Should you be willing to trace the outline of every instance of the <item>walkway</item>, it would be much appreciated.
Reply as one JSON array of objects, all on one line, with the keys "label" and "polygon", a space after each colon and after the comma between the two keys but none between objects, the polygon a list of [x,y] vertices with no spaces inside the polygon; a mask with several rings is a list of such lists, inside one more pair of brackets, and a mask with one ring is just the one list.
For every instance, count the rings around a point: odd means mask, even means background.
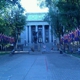
[{"label": "walkway", "polygon": [[0,80],[47,80],[47,63],[46,59],[45,61],[46,57],[45,55],[35,55],[21,54],[17,54],[12,56],[5,55],[2,60],[2,56],[0,56],[1,57],[0,60],[1,58],[0,63],[1,61],[0,70]]},{"label": "walkway", "polygon": [[49,63],[49,68],[52,73],[52,76],[53,80],[80,80],[80,59],[69,55],[63,54],[57,54],[53,53],[55,54],[47,55]]},{"label": "walkway", "polygon": [[33,55],[29,54],[16,54],[12,56],[7,55],[3,56],[0,56],[0,80],[80,80],[80,59],[73,57],[63,54],[55,53],[50,53],[46,54]]}]

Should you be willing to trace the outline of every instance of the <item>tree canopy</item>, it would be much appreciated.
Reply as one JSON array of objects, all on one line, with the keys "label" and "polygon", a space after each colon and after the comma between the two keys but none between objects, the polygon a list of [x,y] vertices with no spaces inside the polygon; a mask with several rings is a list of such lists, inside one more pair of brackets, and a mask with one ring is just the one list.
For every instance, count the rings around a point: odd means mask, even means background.
[{"label": "tree canopy", "polygon": [[[20,3],[20,0],[0,0],[0,33],[3,33],[8,35],[12,35],[13,34],[13,27],[16,28],[16,25],[15,24],[19,25],[19,26],[23,27],[25,24],[26,23],[26,15],[24,15],[24,9],[22,7]],[[15,21],[17,19],[17,21]],[[21,28],[21,29],[23,29]],[[20,21],[21,21],[21,22]],[[7,30],[8,30],[8,31]],[[7,33],[8,32],[8,33]]]},{"label": "tree canopy", "polygon": [[27,15],[24,14],[24,8],[21,6],[20,1],[21,0],[0,0],[0,34],[5,34],[3,35],[11,36],[15,38],[15,44],[17,42],[18,38],[18,37],[21,33],[23,29],[24,31],[24,25],[26,24],[26,20],[27,16],[26,18]]},{"label": "tree canopy", "polygon": [[[58,37],[64,34],[65,33],[69,32],[75,29],[76,28],[80,28],[80,0],[44,0],[46,1],[43,0],[41,1],[44,1],[44,4],[46,4],[46,5],[49,9],[49,14],[48,12],[49,20],[49,21],[52,26],[52,28],[55,33]],[[42,4],[41,6],[43,6]]]}]

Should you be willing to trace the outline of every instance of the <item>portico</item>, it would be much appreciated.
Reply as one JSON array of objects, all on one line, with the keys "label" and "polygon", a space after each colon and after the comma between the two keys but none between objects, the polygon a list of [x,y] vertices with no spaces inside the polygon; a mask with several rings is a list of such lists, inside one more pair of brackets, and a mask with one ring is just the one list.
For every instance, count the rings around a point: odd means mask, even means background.
[{"label": "portico", "polygon": [[26,33],[28,34],[26,36],[27,41],[26,39],[27,43],[33,43],[34,33],[34,31],[37,32],[37,42],[39,43],[40,42],[47,43],[51,42],[51,32],[50,34],[49,30],[50,32],[49,27],[52,27],[48,25],[30,25],[26,26],[26,31],[30,31]]},{"label": "portico", "polygon": [[27,24],[25,25],[25,29],[21,35],[21,43],[24,43],[25,39],[27,41],[25,42],[32,44],[30,43],[34,43],[34,32],[37,32],[37,43],[41,43],[39,42],[44,43],[49,43],[53,42],[54,38],[53,39],[54,35],[52,34],[51,33],[51,27],[48,22],[44,21],[44,17],[45,15],[44,14],[46,13],[29,13],[28,16],[27,20]]}]

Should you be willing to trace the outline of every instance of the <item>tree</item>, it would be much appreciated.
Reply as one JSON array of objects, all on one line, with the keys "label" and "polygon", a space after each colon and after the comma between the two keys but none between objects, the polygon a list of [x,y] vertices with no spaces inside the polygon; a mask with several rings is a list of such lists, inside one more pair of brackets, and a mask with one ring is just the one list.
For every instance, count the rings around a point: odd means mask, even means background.
[{"label": "tree", "polygon": [[10,11],[11,11],[8,16],[7,20],[5,20],[9,22],[6,22],[6,25],[10,28],[11,36],[13,36],[15,39],[15,44],[14,44],[16,47],[19,37],[19,36],[24,29],[24,25],[26,25],[26,18],[27,18],[23,11],[24,11],[23,8],[18,7],[20,6],[14,6],[16,7],[12,7]]},{"label": "tree", "polygon": [[[56,37],[59,37],[60,40],[60,36],[63,35],[63,27],[61,23],[60,12],[59,14],[58,8],[54,5],[57,4],[56,0],[54,4],[53,1],[49,0],[45,0],[47,1],[45,2],[47,7],[49,8],[49,12],[47,16],[45,18],[46,21],[48,21],[52,28],[51,32],[54,34],[55,34]],[[41,6],[43,6],[42,3]]]},{"label": "tree", "polygon": [[[50,17],[50,21],[52,25],[52,27],[53,25],[56,29],[52,28],[55,30],[57,29],[57,28],[56,25],[54,25],[54,21],[55,23],[56,24],[59,25],[56,23],[56,15],[58,14],[53,14],[56,12],[57,13],[58,10],[59,21],[58,19],[57,23],[58,21],[60,25],[61,23],[62,29],[66,29],[65,30],[65,34],[67,30],[68,32],[76,28],[80,25],[80,7],[79,9],[80,5],[80,0],[46,0],[45,3],[46,5],[49,9],[49,15],[48,16]],[[59,32],[55,31],[56,33],[56,34]],[[58,26],[58,29],[59,29],[60,26]],[[64,30],[60,30],[62,31]],[[53,15],[55,16],[52,16]]]},{"label": "tree", "polygon": [[76,6],[74,6],[74,4],[70,1],[65,0],[63,1],[59,1],[57,5],[58,8],[60,12],[60,16],[62,17],[62,22],[65,27],[66,30],[70,31],[77,25],[75,23],[76,21],[74,17],[76,8]]},{"label": "tree", "polygon": [[1,0],[0,5],[0,33],[1,33],[14,37],[16,41],[15,42],[15,46],[18,39],[18,34],[19,36],[22,31],[23,29],[24,31],[24,26],[26,23],[26,15],[24,14],[24,10],[21,5],[19,1],[21,0]]},{"label": "tree", "polygon": [[[10,13],[12,7],[15,6],[19,6],[17,7],[22,8],[19,2],[21,0],[0,0],[0,33],[5,33],[3,34],[10,35],[11,33],[11,28],[9,27],[10,25],[9,26],[9,21],[11,17],[11,13],[10,15],[11,11]],[[7,24],[7,25],[6,26],[6,24]]]},{"label": "tree", "polygon": [[[2,19],[3,17],[5,24],[4,22],[5,26],[5,30],[8,29],[9,36],[10,35],[11,35],[15,37],[14,34],[15,34],[15,30],[17,30],[17,33],[21,33],[22,29],[23,31],[24,26],[26,23],[26,15],[24,14],[24,10],[21,5],[20,6],[19,0],[7,0],[7,4],[10,4],[8,5],[7,5],[6,10],[5,8],[3,16]],[[7,31],[6,30],[6,32],[7,32]]]},{"label": "tree", "polygon": [[[19,10],[16,10],[16,11],[13,18],[14,22],[13,26],[14,24],[13,29],[14,27],[13,32],[14,37],[15,36],[17,42],[18,38],[18,34],[19,36],[24,29],[24,25],[26,25],[26,16],[22,14]],[[16,32],[15,33],[15,31],[16,31]]]}]

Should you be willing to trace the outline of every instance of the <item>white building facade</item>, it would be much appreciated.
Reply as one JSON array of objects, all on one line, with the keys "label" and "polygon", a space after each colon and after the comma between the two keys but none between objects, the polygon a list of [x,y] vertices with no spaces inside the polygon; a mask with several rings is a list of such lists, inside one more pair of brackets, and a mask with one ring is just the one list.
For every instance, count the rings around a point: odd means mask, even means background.
[{"label": "white building facade", "polygon": [[25,29],[21,34],[21,43],[24,43],[26,40],[26,43],[31,43],[29,44],[34,43],[34,32],[38,33],[36,34],[37,36],[37,43],[41,43],[39,42],[44,43],[50,43],[54,42],[55,38],[53,34],[51,32],[51,27],[48,22],[44,21],[44,19],[47,13],[28,13],[27,16],[27,24],[25,25]]}]

